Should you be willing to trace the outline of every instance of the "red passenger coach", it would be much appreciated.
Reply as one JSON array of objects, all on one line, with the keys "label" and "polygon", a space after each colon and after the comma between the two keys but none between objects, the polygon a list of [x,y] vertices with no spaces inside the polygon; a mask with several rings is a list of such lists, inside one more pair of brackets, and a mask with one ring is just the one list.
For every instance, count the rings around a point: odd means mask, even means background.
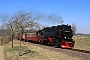
[{"label": "red passenger coach", "polygon": [[17,37],[19,41],[21,39],[22,40],[26,40],[26,36],[27,38],[26,34],[23,34],[21,38],[21,35],[19,33]]},{"label": "red passenger coach", "polygon": [[[39,36],[35,33],[24,33],[22,36],[22,40],[24,41],[28,41],[39,42],[38,37]],[[20,35],[18,35],[18,39],[20,39]]]}]

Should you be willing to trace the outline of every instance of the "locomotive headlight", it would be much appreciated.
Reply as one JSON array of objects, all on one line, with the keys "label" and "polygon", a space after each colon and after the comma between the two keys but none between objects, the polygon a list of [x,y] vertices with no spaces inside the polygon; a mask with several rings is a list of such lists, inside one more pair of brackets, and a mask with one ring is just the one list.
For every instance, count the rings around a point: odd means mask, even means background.
[{"label": "locomotive headlight", "polygon": [[64,37],[65,39],[67,38],[65,37]]},{"label": "locomotive headlight", "polygon": [[67,26],[70,26],[68,23]]}]

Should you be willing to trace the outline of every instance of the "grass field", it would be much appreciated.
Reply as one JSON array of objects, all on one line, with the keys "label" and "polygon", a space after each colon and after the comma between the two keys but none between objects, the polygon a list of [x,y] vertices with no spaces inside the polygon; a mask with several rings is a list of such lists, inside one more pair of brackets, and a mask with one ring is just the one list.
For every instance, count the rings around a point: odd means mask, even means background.
[{"label": "grass field", "polygon": [[[28,42],[22,42],[22,45],[21,49],[22,47],[21,51],[22,49],[21,54],[24,54],[21,56],[18,55],[18,51],[19,41],[15,40],[17,41],[14,40],[14,48],[11,48],[11,42],[5,45],[6,46],[5,51],[6,60],[82,60],[79,58],[77,58],[69,56],[66,55],[58,52],[51,51],[47,49],[47,50],[42,48],[30,45]],[[73,37],[75,41],[75,47],[74,48],[85,50],[89,50],[90,52],[90,35],[88,36],[75,36]],[[29,52],[27,53],[24,51],[29,50]]]},{"label": "grass field", "polygon": [[[44,49],[39,47],[33,46],[26,42],[22,42],[22,47],[21,51],[22,49],[21,54],[24,54],[21,56],[18,55],[18,48],[19,42],[14,40],[14,48],[11,48],[11,41],[10,43],[5,45],[6,46],[5,51],[6,60],[82,60],[80,58],[76,58],[74,57],[68,56],[65,54],[64,54],[57,52],[51,51],[47,49]],[[29,51],[28,53],[23,52],[26,50],[30,50]]]},{"label": "grass field", "polygon": [[75,43],[75,47],[74,48],[85,50],[89,50],[90,52],[90,35],[86,35],[88,36],[74,36]]}]

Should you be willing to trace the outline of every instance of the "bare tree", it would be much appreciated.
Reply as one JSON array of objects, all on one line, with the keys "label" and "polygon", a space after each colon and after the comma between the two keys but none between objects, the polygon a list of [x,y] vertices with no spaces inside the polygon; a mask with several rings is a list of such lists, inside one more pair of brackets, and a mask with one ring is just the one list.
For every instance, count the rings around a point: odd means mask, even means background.
[{"label": "bare tree", "polygon": [[35,26],[36,23],[34,22],[36,19],[36,17],[33,17],[33,15],[34,11],[30,12],[23,13],[20,9],[20,12],[12,18],[16,19],[15,20],[15,30],[20,31],[18,32],[24,33],[26,29],[27,28]]},{"label": "bare tree", "polygon": [[[29,30],[33,28],[34,27],[36,27],[37,23],[34,21],[38,19],[37,18],[34,14],[35,11],[27,12],[25,12],[25,13],[20,10],[18,14],[14,16],[13,17],[14,23],[14,27],[15,31],[20,33],[21,35],[19,36],[23,37],[22,36],[24,32],[25,33],[27,28],[28,30],[29,28]],[[20,42],[19,51],[19,55],[22,55],[20,54],[21,46],[21,39],[23,38],[21,38],[20,37]]]},{"label": "bare tree", "polygon": [[[28,30],[26,29],[31,30],[39,30],[41,28],[39,23],[35,21],[38,20],[40,17],[34,14],[35,11],[26,12],[22,12],[21,9],[17,14],[10,18],[7,22],[3,22],[3,24],[4,25],[0,26],[0,30],[3,29],[1,30],[5,30],[9,33],[11,33],[7,36],[12,36],[10,38],[12,42],[12,48],[13,46],[13,35],[16,34],[21,33],[21,35],[25,32]],[[1,19],[6,21],[6,19],[3,19],[6,17],[2,18],[4,17],[1,18],[0,16],[0,20]],[[4,34],[4,36],[5,36],[5,35]]]},{"label": "bare tree", "polygon": [[72,23],[72,25],[73,35],[75,35],[76,31],[77,27],[76,29],[76,24]]},{"label": "bare tree", "polygon": [[9,30],[10,35],[10,39],[12,42],[12,49],[13,47],[13,37],[15,34],[14,29],[15,29],[14,25],[15,27],[13,17],[11,17],[7,25],[6,25],[8,30]]}]

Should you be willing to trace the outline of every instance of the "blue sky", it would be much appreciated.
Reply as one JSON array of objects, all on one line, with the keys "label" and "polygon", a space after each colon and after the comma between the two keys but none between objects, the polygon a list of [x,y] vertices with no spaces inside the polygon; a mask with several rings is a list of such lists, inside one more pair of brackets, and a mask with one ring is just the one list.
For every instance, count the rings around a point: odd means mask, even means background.
[{"label": "blue sky", "polygon": [[[22,10],[26,11],[30,11],[30,9],[36,10],[39,14],[40,13],[47,14],[48,15],[53,13],[57,15],[62,17],[62,19],[65,23],[70,24],[75,23],[77,27],[77,32],[84,33],[90,33],[90,0],[0,0],[0,14],[8,14],[12,15],[18,12],[20,8],[18,7],[22,7]],[[41,22],[41,24],[53,25],[53,23],[49,21],[49,23],[43,19],[44,20],[40,20]],[[56,19],[54,22],[57,21]]]}]

